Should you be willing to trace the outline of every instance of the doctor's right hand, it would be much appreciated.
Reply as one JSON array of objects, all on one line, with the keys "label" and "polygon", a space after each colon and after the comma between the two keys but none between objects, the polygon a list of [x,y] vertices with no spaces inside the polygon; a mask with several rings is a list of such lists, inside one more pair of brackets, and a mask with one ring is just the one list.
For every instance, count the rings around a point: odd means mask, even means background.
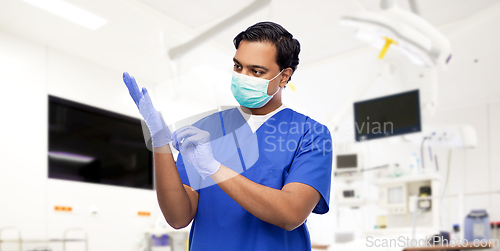
[{"label": "doctor's right hand", "polygon": [[221,165],[213,156],[210,139],[210,133],[193,126],[189,125],[179,129],[174,132],[174,139],[172,144],[194,167],[203,179],[204,179],[208,176],[215,174],[219,169]]},{"label": "doctor's right hand", "polygon": [[123,79],[128,89],[130,94],[137,106],[149,129],[152,139],[153,147],[160,147],[166,145],[172,141],[172,134],[164,121],[162,117],[154,107],[151,100],[150,96],[145,87],[142,88],[142,93],[139,89],[134,77],[130,76],[127,72],[123,72]]}]

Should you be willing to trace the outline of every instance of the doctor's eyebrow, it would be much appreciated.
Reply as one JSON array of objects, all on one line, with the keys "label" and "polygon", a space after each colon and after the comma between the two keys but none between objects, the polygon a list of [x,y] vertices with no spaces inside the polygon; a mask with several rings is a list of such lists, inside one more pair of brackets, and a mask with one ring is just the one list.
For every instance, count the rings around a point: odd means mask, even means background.
[{"label": "doctor's eyebrow", "polygon": [[[266,71],[268,71],[270,70],[266,67],[259,65],[249,65],[246,67],[251,68],[258,68],[262,69]],[[242,65],[237,59],[233,58],[233,61],[238,64],[241,65]]]}]

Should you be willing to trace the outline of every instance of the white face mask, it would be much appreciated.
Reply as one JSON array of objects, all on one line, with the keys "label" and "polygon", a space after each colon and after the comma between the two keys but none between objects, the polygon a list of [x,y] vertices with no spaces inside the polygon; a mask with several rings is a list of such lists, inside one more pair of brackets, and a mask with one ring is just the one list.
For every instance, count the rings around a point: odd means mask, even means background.
[{"label": "white face mask", "polygon": [[258,108],[262,107],[268,103],[281,88],[281,87],[272,95],[268,95],[267,92],[270,81],[274,80],[277,77],[282,73],[284,69],[282,71],[270,80],[244,75],[233,71],[231,86],[231,90],[233,95],[240,105],[249,108]]}]

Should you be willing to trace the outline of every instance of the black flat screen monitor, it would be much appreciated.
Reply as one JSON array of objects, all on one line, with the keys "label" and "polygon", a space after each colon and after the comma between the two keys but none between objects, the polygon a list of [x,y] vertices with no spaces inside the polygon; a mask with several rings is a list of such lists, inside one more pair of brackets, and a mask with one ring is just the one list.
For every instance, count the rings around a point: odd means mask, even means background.
[{"label": "black flat screen monitor", "polygon": [[337,155],[337,162],[336,160],[337,165],[337,169],[356,168],[358,167],[357,158],[358,158],[357,154],[347,154],[345,155]]},{"label": "black flat screen monitor", "polygon": [[79,103],[53,96],[49,96],[48,169],[49,178],[109,185],[147,189],[153,189],[153,155],[145,146],[140,119],[134,118]]},{"label": "black flat screen monitor", "polygon": [[354,121],[355,137],[356,141],[361,141],[391,136],[417,132],[421,132],[421,118],[420,111],[419,90],[415,90],[382,97],[358,102],[354,103]]}]

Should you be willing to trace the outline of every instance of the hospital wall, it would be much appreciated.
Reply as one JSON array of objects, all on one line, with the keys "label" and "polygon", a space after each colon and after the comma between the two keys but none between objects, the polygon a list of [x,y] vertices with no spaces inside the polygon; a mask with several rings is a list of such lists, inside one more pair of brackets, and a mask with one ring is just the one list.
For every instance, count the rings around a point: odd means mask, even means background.
[{"label": "hospital wall", "polygon": [[[0,31],[0,84],[2,91],[0,106],[2,110],[2,120],[0,134],[1,163],[0,168],[0,227],[15,226],[25,239],[62,238],[66,229],[81,228],[89,235],[89,250],[138,250],[143,231],[149,228],[162,217],[157,204],[155,191],[150,190],[136,189],[48,179],[48,161],[47,157],[48,141],[48,95],[53,95],[135,117],[140,116],[121,80],[121,72],[88,62],[46,46],[8,33]],[[74,212],[55,212],[53,206],[71,206]],[[84,250],[82,243],[69,243],[67,247],[73,250]],[[3,238],[17,237],[16,231],[6,230],[3,234]],[[17,250],[17,244],[2,244],[2,250]],[[137,211],[148,211],[153,214],[149,217],[139,217]],[[77,238],[83,236],[83,232],[72,232],[67,236]],[[24,244],[23,249],[39,247],[44,244]],[[98,214],[91,214],[91,208],[97,208]],[[56,250],[63,247],[51,244]]]}]

